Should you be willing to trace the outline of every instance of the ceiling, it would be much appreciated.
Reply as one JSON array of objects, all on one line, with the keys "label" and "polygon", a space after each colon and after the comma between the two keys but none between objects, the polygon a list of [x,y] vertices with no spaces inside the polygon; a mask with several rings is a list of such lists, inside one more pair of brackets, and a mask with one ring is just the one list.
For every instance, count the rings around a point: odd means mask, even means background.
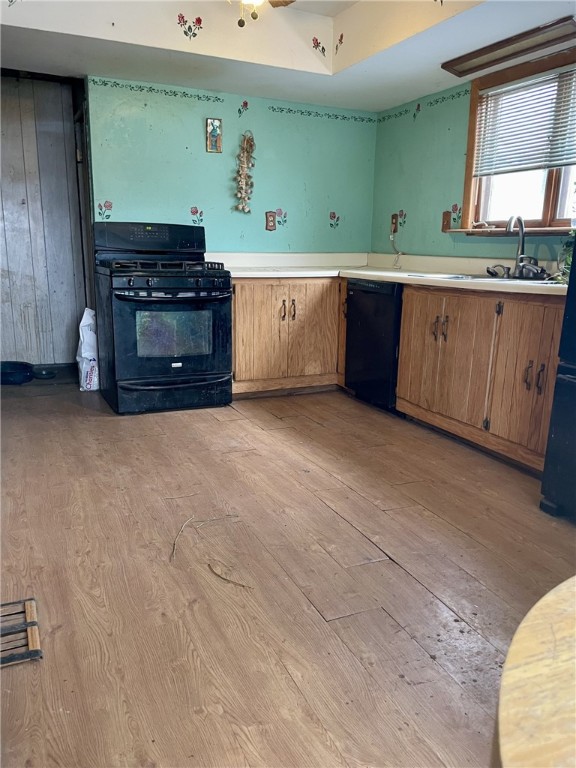
[{"label": "ceiling", "polygon": [[299,0],[295,0],[298,4],[294,4],[293,10],[297,10],[329,17],[334,17],[343,11],[355,5],[358,0]]},{"label": "ceiling", "polygon": [[[68,76],[91,75],[182,86],[340,108],[378,112],[457,85],[463,81],[439,68],[442,62],[522,31],[573,13],[576,9],[574,0],[487,0],[471,8],[333,75],[323,75],[175,51],[3,25],[1,59],[4,68]],[[340,0],[297,0],[292,6],[272,11],[285,14],[314,13],[332,17],[357,4]],[[410,9],[410,0],[406,0],[407,13]],[[377,0],[358,0],[362,3]]]}]

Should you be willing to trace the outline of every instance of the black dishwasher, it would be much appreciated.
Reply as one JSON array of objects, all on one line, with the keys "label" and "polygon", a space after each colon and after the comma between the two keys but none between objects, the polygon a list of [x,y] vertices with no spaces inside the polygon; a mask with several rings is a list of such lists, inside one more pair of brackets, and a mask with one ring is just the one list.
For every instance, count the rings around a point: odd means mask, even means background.
[{"label": "black dishwasher", "polygon": [[403,284],[355,279],[348,279],[346,316],[347,320],[345,375],[345,385],[360,399],[387,410],[394,410],[396,399],[396,388],[402,295]]}]

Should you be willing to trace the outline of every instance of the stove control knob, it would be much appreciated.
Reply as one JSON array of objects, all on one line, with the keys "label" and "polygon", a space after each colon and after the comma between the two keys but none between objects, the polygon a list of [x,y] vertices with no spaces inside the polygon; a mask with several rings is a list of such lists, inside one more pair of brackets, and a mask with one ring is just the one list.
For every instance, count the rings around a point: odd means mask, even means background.
[{"label": "stove control knob", "polygon": [[133,285],[134,287],[134,278],[130,277],[129,277],[127,281],[128,286],[132,287]]},{"label": "stove control knob", "polygon": [[153,278],[147,278],[146,283],[149,287],[153,286],[154,282]]}]

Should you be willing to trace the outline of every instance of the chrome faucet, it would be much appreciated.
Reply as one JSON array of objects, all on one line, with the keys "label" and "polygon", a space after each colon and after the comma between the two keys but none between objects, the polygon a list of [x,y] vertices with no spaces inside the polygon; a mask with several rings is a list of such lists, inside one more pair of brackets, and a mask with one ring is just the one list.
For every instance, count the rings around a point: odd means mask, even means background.
[{"label": "chrome faucet", "polygon": [[524,255],[525,241],[525,227],[523,218],[520,216],[511,216],[508,221],[506,227],[506,232],[514,232],[514,224],[518,223],[518,241],[517,254],[516,256],[517,260]]},{"label": "chrome faucet", "polygon": [[525,239],[525,229],[524,220],[519,216],[512,216],[508,221],[506,227],[506,232],[513,232],[516,222],[518,226],[518,244],[515,264],[512,270],[509,267],[499,264],[487,268],[487,273],[495,278],[499,276],[498,269],[502,269],[504,278],[540,280],[545,280],[550,276],[544,267],[539,267],[537,258],[524,255]]}]

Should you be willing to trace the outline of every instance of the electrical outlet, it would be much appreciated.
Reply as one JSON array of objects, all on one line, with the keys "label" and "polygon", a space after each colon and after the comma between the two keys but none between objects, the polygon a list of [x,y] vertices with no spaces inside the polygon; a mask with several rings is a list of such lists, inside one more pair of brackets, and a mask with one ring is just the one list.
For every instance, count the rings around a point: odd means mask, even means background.
[{"label": "electrical outlet", "polygon": [[390,230],[391,234],[396,234],[398,231],[398,214],[394,212],[391,216],[391,226]]}]

